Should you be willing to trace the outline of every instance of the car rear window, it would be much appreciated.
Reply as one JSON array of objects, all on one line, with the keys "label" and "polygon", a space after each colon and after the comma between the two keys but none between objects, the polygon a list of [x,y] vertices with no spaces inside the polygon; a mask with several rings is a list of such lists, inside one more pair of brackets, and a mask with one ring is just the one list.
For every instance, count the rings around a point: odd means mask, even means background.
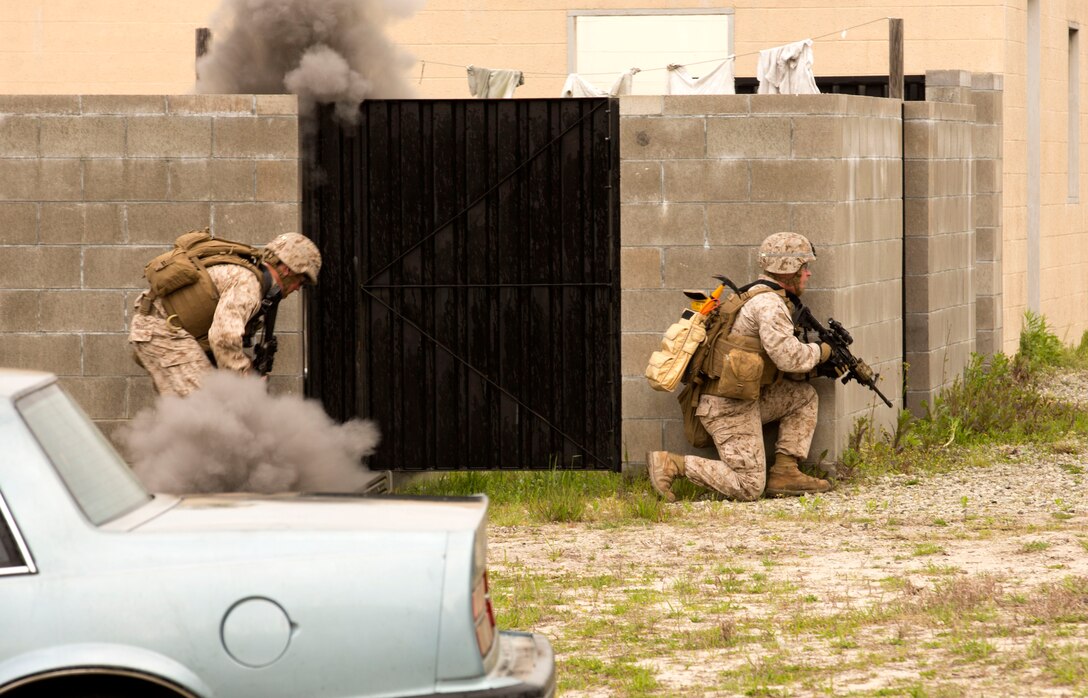
[{"label": "car rear window", "polygon": [[127,465],[101,432],[62,390],[55,384],[18,399],[15,405],[87,518],[95,525],[100,525],[123,515],[148,502],[151,498]]}]

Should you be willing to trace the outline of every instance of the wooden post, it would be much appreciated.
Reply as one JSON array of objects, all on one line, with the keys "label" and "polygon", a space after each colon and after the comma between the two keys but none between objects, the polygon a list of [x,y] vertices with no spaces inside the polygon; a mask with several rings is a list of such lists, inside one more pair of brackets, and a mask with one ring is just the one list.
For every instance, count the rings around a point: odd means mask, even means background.
[{"label": "wooden post", "polygon": [[[195,29],[195,44],[196,62],[208,52],[211,39],[211,33],[209,28],[201,28]],[[199,71],[194,68],[196,79],[199,82]]]},{"label": "wooden post", "polygon": [[889,91],[888,98],[904,100],[904,57],[903,34],[903,20],[899,18],[889,18]]},{"label": "wooden post", "polygon": [[196,34],[196,57],[199,58],[203,56],[207,53],[210,44],[211,36],[210,28],[198,28],[195,30]]}]

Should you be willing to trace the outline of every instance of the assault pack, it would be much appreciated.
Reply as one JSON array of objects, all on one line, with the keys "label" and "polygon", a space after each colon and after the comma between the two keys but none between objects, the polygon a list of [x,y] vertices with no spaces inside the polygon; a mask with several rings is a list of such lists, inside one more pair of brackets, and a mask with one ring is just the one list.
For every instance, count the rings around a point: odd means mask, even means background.
[{"label": "assault pack", "polygon": [[227,263],[242,266],[253,272],[262,283],[262,296],[266,293],[270,283],[261,263],[262,253],[260,249],[246,244],[212,237],[208,228],[184,233],[176,239],[173,249],[154,258],[145,266],[144,273],[149,283],[150,293],[144,302],[149,303],[158,298],[171,318],[176,318],[176,323],[193,335],[205,350],[209,350],[207,335],[212,323],[219,296],[217,288],[207,271],[210,266]]},{"label": "assault pack", "polygon": [[[751,298],[768,291],[785,296],[786,292],[774,283],[762,281],[739,288],[724,276],[717,276],[721,283],[710,295],[700,291],[684,290],[685,295],[690,298],[692,307],[684,311],[681,318],[667,330],[662,340],[661,349],[652,355],[644,375],[655,390],[672,391],[679,383],[685,386],[678,396],[683,418],[686,439],[695,447],[702,448],[711,445],[711,438],[694,412],[703,393],[738,399],[753,400],[758,398],[761,387],[777,378],[777,369],[763,351],[758,339],[731,335],[732,329],[741,309]],[[721,296],[728,285],[730,292],[723,300]]]}]

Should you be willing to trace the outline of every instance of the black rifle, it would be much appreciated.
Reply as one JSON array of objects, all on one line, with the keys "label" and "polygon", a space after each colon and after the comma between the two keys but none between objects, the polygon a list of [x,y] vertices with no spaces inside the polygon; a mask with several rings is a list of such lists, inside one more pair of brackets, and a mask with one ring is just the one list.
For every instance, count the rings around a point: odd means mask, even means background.
[{"label": "black rifle", "polygon": [[254,346],[253,368],[262,376],[266,376],[272,371],[275,355],[278,348],[278,342],[274,334],[274,330],[279,302],[283,293],[278,284],[274,284],[262,300],[259,316],[263,317],[263,330],[261,342]]},{"label": "black rifle", "polygon": [[876,393],[889,408],[893,406],[887,397],[881,392],[876,383],[880,376],[874,373],[867,363],[854,355],[848,347],[853,341],[851,334],[838,322],[832,318],[828,320],[829,329],[820,324],[806,306],[799,305],[795,317],[795,322],[804,332],[806,343],[808,339],[808,332],[813,330],[819,337],[819,341],[828,344],[831,348],[831,354],[826,364],[834,371],[830,375],[818,370],[822,376],[841,377],[844,385],[852,379]]}]

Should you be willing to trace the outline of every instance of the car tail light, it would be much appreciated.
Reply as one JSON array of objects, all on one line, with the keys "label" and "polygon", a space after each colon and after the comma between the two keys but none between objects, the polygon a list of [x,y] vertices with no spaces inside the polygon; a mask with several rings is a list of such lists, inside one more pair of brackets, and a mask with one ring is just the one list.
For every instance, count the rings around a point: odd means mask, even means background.
[{"label": "car tail light", "polygon": [[481,656],[486,656],[493,643],[496,624],[489,589],[487,570],[485,568],[477,578],[473,586],[472,603],[476,637]]}]

